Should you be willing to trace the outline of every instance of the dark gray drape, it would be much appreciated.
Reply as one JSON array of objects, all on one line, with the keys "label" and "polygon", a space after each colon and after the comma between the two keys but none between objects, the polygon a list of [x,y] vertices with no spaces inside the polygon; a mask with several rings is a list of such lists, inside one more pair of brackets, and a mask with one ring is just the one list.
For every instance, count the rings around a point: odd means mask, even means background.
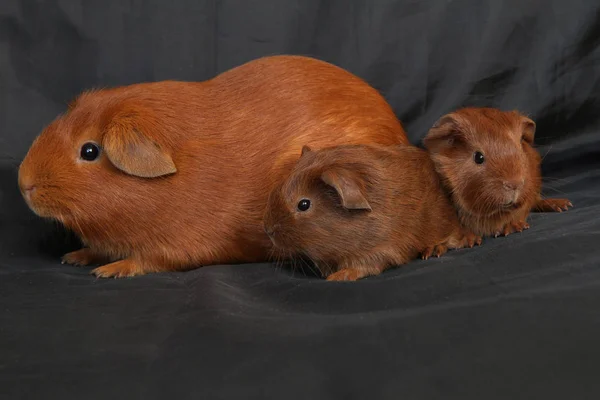
[{"label": "dark gray drape", "polygon": [[[7,399],[206,398],[308,399],[329,398],[478,399],[599,398],[600,388],[597,371],[600,360],[600,248],[600,206],[600,2],[564,0],[341,0],[333,1],[287,0],[235,1],[163,0],[4,0],[0,2],[0,397]],[[57,256],[77,244],[57,227],[38,220],[26,209],[16,187],[16,166],[37,133],[59,113],[76,93],[89,88],[168,79],[203,80],[256,57],[284,53],[311,55],[338,64],[367,80],[385,95],[404,124],[414,144],[440,115],[463,105],[495,106],[527,112],[539,123],[536,140],[544,156],[545,193],[572,199],[576,207],[567,213],[532,215],[530,231],[487,241],[479,250],[451,252],[439,260],[419,261],[352,285],[332,285],[304,273],[266,264],[208,267],[185,273],[153,275],[134,279],[96,280],[84,270],[60,265]]]}]

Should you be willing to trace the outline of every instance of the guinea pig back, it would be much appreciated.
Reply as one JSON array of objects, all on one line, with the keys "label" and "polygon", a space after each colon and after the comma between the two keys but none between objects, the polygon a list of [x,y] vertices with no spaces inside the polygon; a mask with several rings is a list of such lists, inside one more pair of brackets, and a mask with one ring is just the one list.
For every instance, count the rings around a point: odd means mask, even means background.
[{"label": "guinea pig back", "polygon": [[287,180],[272,191],[264,217],[265,229],[281,257],[305,257],[311,259],[327,280],[354,280],[379,273],[391,266],[405,263],[421,254],[425,259],[431,255],[441,255],[449,248],[457,248],[479,244],[482,238],[462,231],[454,208],[442,189],[432,162],[426,152],[413,146],[348,145],[318,150],[306,147]]},{"label": "guinea pig back", "polygon": [[34,141],[19,170],[19,186],[28,206],[40,216],[58,220],[79,235],[86,247],[63,257],[64,262],[81,265],[108,263],[93,270],[98,277],[132,276],[152,272],[189,269],[208,264],[254,262],[267,260],[271,244],[263,229],[262,218],[269,191],[288,174],[305,143],[318,148],[350,143],[376,143],[388,145],[408,142],[400,124],[390,107],[376,90],[357,77],[333,65],[307,57],[275,56],[255,60],[221,74],[209,81],[195,83],[170,81],[138,84],[83,93],[53,122]]},{"label": "guinea pig back", "polygon": [[464,108],[444,116],[436,122],[424,139],[424,144],[431,155],[445,188],[452,198],[464,227],[480,235],[505,235],[528,228],[527,218],[531,210],[540,211],[564,211],[572,204],[566,199],[541,199],[541,157],[533,146],[536,124],[529,118],[515,111],[507,112],[491,108]]}]

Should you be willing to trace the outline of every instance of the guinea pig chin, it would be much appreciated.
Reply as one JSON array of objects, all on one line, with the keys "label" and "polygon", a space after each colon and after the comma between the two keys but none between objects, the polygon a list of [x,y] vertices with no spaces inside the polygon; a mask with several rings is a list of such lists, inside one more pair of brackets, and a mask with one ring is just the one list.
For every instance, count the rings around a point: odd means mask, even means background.
[{"label": "guinea pig chin", "polygon": [[55,202],[52,194],[45,185],[37,183],[35,185],[19,181],[19,184],[21,193],[27,205],[33,213],[40,217],[55,219],[61,222],[64,220],[64,215],[69,213],[68,209]]},{"label": "guinea pig chin", "polygon": [[275,227],[275,229],[270,229],[266,232],[269,238],[275,249],[276,249],[290,253],[294,253],[297,249],[296,242],[292,237],[290,237]]},{"label": "guinea pig chin", "polygon": [[268,229],[267,234],[271,242],[274,246],[276,248],[283,250],[290,250],[290,246],[287,243],[287,241],[284,235],[282,235],[274,230],[269,230]]},{"label": "guinea pig chin", "polygon": [[514,190],[516,191],[506,193],[501,204],[501,207],[507,209],[511,209],[518,208],[521,202],[521,192],[518,190]]},{"label": "guinea pig chin", "polygon": [[39,200],[44,195],[41,193],[43,189],[36,188],[33,192],[24,192],[23,195],[26,203],[31,210],[33,212],[38,216],[44,218],[51,218],[59,220],[62,220],[62,214],[54,207]]},{"label": "guinea pig chin", "polygon": [[489,217],[500,214],[509,213],[521,207],[523,203],[521,192],[518,190],[509,192],[505,191],[498,191],[498,195],[480,202],[477,207],[477,212],[472,213],[483,217],[487,216]]},{"label": "guinea pig chin", "polygon": [[19,187],[21,194],[27,205],[35,214],[41,217],[45,216],[43,211],[37,204],[36,200],[39,195],[39,186],[34,183],[34,181],[23,179],[21,175],[19,175]]}]

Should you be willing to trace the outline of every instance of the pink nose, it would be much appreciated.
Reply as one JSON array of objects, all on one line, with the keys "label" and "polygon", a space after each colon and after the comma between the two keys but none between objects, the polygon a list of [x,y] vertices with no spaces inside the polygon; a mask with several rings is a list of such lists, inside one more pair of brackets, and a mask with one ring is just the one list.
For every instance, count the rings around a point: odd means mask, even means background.
[{"label": "pink nose", "polygon": [[23,192],[32,192],[36,189],[35,185],[24,185],[22,188]]},{"label": "pink nose", "polygon": [[28,200],[30,199],[32,194],[35,192],[36,188],[36,186],[34,185],[25,185],[21,187],[22,192],[25,198]]},{"label": "pink nose", "polygon": [[24,177],[23,174],[19,173],[18,182],[19,187],[23,196],[29,197],[35,191],[36,187],[36,185],[32,182],[33,180]]},{"label": "pink nose", "polygon": [[272,237],[275,233],[277,229],[280,226],[277,224],[267,227],[265,227],[265,231],[269,237]]},{"label": "pink nose", "polygon": [[520,190],[523,186],[525,181],[521,180],[513,180],[511,181],[504,181],[503,184],[504,189],[505,189],[509,191],[513,191]]}]

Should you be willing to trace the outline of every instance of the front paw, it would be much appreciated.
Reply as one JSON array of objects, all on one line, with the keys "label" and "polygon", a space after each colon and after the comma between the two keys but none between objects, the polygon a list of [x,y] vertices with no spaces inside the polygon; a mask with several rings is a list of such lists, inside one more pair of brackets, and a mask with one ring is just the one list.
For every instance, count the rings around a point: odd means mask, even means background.
[{"label": "front paw", "polygon": [[507,236],[512,233],[518,232],[522,232],[522,231],[530,228],[529,224],[525,221],[515,221],[505,225],[501,231],[497,231],[493,237],[497,237],[501,235],[506,236]]},{"label": "front paw", "polygon": [[144,275],[145,273],[144,269],[139,266],[136,262],[131,260],[126,259],[120,261],[114,262],[95,269],[90,272],[100,278],[116,278],[131,277],[135,276]]},{"label": "front paw", "polygon": [[473,248],[476,244],[477,246],[481,245],[482,241],[482,237],[473,233],[469,232],[464,234],[464,238],[463,239],[464,243],[464,247],[466,247]]},{"label": "front paw", "polygon": [[356,281],[362,278],[369,276],[377,275],[381,273],[382,268],[343,268],[334,273],[330,274],[326,279],[328,281]]},{"label": "front paw", "polygon": [[568,211],[569,207],[573,207],[573,204],[567,199],[542,199],[544,200],[539,200],[536,206],[537,210],[544,212],[559,212]]},{"label": "front paw", "polygon": [[361,276],[358,270],[349,268],[347,269],[343,269],[329,275],[326,279],[328,281],[355,281],[361,278]]},{"label": "front paw", "polygon": [[89,248],[85,248],[65,254],[61,259],[61,264],[68,264],[76,266],[85,266],[96,263],[100,261],[101,263],[100,257]]},{"label": "front paw", "polygon": [[428,247],[422,252],[421,257],[424,260],[426,260],[432,256],[438,257],[438,258],[444,254],[448,251],[448,249],[447,245],[443,244],[440,244]]}]

